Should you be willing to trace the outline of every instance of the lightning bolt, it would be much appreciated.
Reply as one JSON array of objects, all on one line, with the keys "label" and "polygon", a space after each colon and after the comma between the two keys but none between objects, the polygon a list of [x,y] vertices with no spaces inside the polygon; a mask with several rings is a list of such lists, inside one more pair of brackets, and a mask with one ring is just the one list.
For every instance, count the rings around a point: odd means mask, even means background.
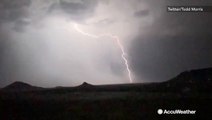
[{"label": "lightning bolt", "polygon": [[126,69],[128,73],[128,76],[130,83],[134,83],[133,82],[131,74],[131,70],[130,70],[127,58],[125,57],[126,55],[126,51],[125,53],[124,47],[121,42],[118,36],[114,35],[110,33],[102,34],[98,35],[92,34],[85,32],[79,28],[78,24],[75,23],[74,26],[75,30],[80,33],[84,35],[89,37],[96,38],[96,39],[102,37],[109,37],[115,40],[118,46],[122,53],[121,56],[125,64]]}]

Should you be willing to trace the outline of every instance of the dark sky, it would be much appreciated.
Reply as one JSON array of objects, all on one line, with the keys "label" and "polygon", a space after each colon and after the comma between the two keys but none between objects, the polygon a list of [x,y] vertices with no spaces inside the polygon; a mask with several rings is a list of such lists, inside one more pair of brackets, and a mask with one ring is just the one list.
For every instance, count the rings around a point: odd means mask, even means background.
[{"label": "dark sky", "polygon": [[[132,42],[130,50],[131,58],[131,63],[134,71],[138,78],[139,79],[158,81],[165,80],[174,76],[185,70],[212,67],[212,33],[211,35],[212,27],[212,13],[169,13],[164,11],[160,15],[155,21],[152,26],[147,29],[147,34],[145,35],[139,36]],[[185,0],[180,2],[178,1],[174,2],[170,1],[165,5],[209,5],[212,3],[208,1],[190,2]],[[162,7],[158,9],[164,9]]]},{"label": "dark sky", "polygon": [[108,37],[101,37],[97,39],[84,35],[75,29],[73,25],[78,24],[80,29],[92,35],[100,35],[106,33],[110,33],[118,36],[123,44],[132,74],[133,78],[133,82],[156,82],[168,80],[183,71],[193,69],[212,67],[212,16],[212,12],[192,13],[175,13],[166,11],[166,6],[193,5],[212,5],[211,0],[161,0],[159,1],[153,0],[76,0],[0,0],[0,7],[0,88],[15,81],[23,81],[34,85],[47,87],[60,86],[71,86],[78,85],[85,81],[94,84],[129,83],[126,68],[122,59],[120,50],[112,39]]}]

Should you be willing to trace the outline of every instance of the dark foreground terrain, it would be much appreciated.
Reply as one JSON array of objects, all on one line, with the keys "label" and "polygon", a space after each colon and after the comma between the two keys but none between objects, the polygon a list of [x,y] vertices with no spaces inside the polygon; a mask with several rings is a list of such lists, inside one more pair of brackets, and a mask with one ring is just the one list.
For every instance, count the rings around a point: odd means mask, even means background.
[{"label": "dark foreground terrain", "polygon": [[[212,68],[188,71],[187,71],[168,81],[160,83],[138,84],[108,85],[104,85],[96,86],[86,83],[76,87],[60,87],[49,89],[31,86],[25,83],[16,82],[0,90],[0,120],[84,120],[88,119],[97,120],[143,120],[150,119],[154,120],[158,119],[173,120],[204,119],[202,120],[212,119]],[[188,110],[197,110],[195,115],[170,115],[165,114],[159,115],[157,112],[158,109],[175,110],[175,109]]]}]

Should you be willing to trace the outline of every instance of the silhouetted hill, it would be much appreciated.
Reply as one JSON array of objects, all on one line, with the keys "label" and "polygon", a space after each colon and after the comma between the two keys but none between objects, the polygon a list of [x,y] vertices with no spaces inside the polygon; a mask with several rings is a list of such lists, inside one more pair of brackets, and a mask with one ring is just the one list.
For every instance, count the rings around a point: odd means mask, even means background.
[{"label": "silhouetted hill", "polygon": [[38,90],[42,88],[40,87],[36,87],[26,83],[17,81],[18,82],[15,82],[9,85],[2,89],[2,90],[7,91],[18,91],[16,92],[21,91],[26,91],[31,90],[29,91],[34,90]]},{"label": "silhouetted hill", "polygon": [[86,91],[95,90],[96,86],[88,83],[87,82],[83,82],[81,85],[74,87],[74,90],[79,91]]},{"label": "silhouetted hill", "polygon": [[158,83],[141,83],[125,84],[121,84],[101,85],[93,85],[85,82],[82,84],[78,86],[74,87],[58,87],[54,88],[42,89],[39,87],[32,86],[26,83],[21,82],[17,82],[13,83],[2,89],[2,90],[9,91],[24,91],[39,90],[43,90],[40,92],[55,93],[65,93],[77,91],[85,92],[89,92],[94,91],[94,92],[111,91],[119,91],[117,92],[126,91],[131,91],[152,92],[165,92],[186,93],[205,92],[207,93],[212,92],[212,68],[208,68],[204,69],[192,70],[183,72],[177,76],[170,80],[164,82]]},{"label": "silhouetted hill", "polygon": [[[94,120],[111,119],[122,120],[126,118],[126,120],[148,119],[152,120],[158,117],[164,118],[169,120],[174,119],[181,119],[187,120],[190,118],[193,120],[197,118],[205,119],[211,117],[212,99],[211,91],[212,93],[212,68],[205,69],[193,70],[183,72],[172,79],[165,82],[157,83],[144,83],[105,85],[93,85],[85,82],[79,86],[73,87],[60,87],[44,89],[41,89],[22,82],[16,82],[4,88],[5,92],[0,91],[0,119],[5,120],[13,120],[14,118],[18,120],[58,120],[56,119],[67,120],[74,119],[72,120],[90,119]],[[198,110],[196,115],[158,115],[157,113],[158,108],[174,110],[177,109],[188,110]],[[154,115],[157,115],[155,118]],[[6,92],[11,91],[13,92]]]},{"label": "silhouetted hill", "polygon": [[204,69],[192,70],[183,72],[174,78],[166,82],[164,82],[163,86],[165,89],[166,90],[177,92],[208,92],[212,92],[212,68],[208,68]]},{"label": "silhouetted hill", "polygon": [[76,87],[81,88],[87,88],[94,87],[94,86],[86,82],[84,82],[80,85]]}]

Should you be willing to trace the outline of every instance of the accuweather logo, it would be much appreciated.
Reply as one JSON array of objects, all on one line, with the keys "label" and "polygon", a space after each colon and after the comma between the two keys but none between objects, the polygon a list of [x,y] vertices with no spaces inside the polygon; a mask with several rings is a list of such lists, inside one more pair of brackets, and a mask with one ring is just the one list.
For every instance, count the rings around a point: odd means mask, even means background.
[{"label": "accuweather logo", "polygon": [[161,109],[158,109],[157,112],[159,115],[166,114],[180,114],[181,115],[186,114],[184,115],[191,114],[196,114],[196,110],[183,110],[179,109],[173,110],[169,110],[163,109],[165,110]]}]

